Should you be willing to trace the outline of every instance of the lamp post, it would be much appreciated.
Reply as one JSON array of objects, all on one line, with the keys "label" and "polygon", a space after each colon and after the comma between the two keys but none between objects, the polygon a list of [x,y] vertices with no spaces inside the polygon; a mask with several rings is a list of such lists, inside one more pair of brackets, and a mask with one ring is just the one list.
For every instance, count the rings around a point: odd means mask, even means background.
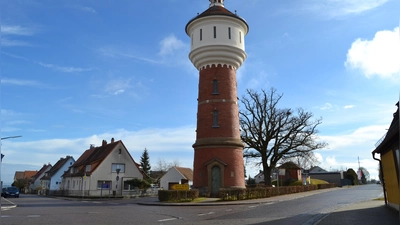
[{"label": "lamp post", "polygon": [[121,169],[119,168],[117,168],[116,171],[117,174],[116,179],[116,190],[115,197],[116,199],[118,188],[118,186],[119,176],[118,176]]}]

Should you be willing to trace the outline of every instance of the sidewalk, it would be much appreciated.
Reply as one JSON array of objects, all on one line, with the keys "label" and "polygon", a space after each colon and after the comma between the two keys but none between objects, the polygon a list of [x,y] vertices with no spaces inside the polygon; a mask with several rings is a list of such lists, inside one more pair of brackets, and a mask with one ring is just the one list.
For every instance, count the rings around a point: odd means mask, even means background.
[{"label": "sidewalk", "polygon": [[370,201],[362,202],[345,206],[329,214],[318,222],[316,223],[319,225],[342,225],[346,224],[357,225],[375,225],[379,224],[386,225],[396,225],[400,224],[399,217],[399,212],[385,205],[384,200],[372,200]]}]

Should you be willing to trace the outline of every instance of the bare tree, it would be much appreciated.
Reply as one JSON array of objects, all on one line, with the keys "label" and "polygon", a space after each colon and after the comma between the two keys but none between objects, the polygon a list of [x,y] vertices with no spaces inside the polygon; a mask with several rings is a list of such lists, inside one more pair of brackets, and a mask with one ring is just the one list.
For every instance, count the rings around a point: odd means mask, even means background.
[{"label": "bare tree", "polygon": [[314,166],[318,165],[321,163],[312,151],[308,151],[310,152],[302,152],[297,155],[289,157],[283,157],[280,162],[282,164],[288,162],[293,162],[297,164],[300,167],[304,169],[309,169]]},{"label": "bare tree", "polygon": [[154,167],[155,171],[165,172],[169,170],[173,165],[170,163],[168,163],[163,159],[159,157],[155,166]]},{"label": "bare tree", "polygon": [[317,142],[317,126],[321,124],[322,118],[312,121],[313,113],[304,111],[301,107],[296,110],[288,108],[278,109],[278,104],[283,95],[276,94],[276,89],[271,88],[269,92],[262,90],[261,94],[251,90],[247,90],[247,95],[242,98],[241,102],[244,109],[239,112],[240,118],[241,134],[241,138],[245,145],[244,152],[244,157],[262,159],[259,162],[262,166],[264,174],[264,181],[266,185],[271,186],[271,170],[276,167],[277,163],[283,158],[295,157],[318,149],[324,148],[327,144],[323,142]]}]

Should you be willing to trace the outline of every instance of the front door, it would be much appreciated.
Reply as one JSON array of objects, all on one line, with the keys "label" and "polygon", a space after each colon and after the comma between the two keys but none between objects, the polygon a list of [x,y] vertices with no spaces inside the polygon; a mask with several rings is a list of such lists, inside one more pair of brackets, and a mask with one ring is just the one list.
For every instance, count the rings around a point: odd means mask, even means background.
[{"label": "front door", "polygon": [[219,187],[220,189],[221,183],[221,176],[220,167],[216,166],[214,166],[213,168],[212,166],[211,177],[211,196],[216,197],[218,197]]}]

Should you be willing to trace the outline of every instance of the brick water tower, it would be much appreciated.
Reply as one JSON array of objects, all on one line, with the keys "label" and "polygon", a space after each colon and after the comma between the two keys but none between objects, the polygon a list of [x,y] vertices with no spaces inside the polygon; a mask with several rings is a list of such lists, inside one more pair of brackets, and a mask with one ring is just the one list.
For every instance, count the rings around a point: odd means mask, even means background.
[{"label": "brick water tower", "polygon": [[198,102],[196,140],[193,145],[194,151],[194,167],[193,186],[201,192],[217,196],[219,188],[245,188],[245,180],[243,154],[243,144],[240,138],[240,133],[236,71],[242,64],[246,58],[244,38],[250,28],[244,19],[226,9],[224,5],[224,0],[210,0],[209,8],[188,22],[185,29],[187,34],[191,39],[191,50],[189,56],[190,60],[199,71]]}]

